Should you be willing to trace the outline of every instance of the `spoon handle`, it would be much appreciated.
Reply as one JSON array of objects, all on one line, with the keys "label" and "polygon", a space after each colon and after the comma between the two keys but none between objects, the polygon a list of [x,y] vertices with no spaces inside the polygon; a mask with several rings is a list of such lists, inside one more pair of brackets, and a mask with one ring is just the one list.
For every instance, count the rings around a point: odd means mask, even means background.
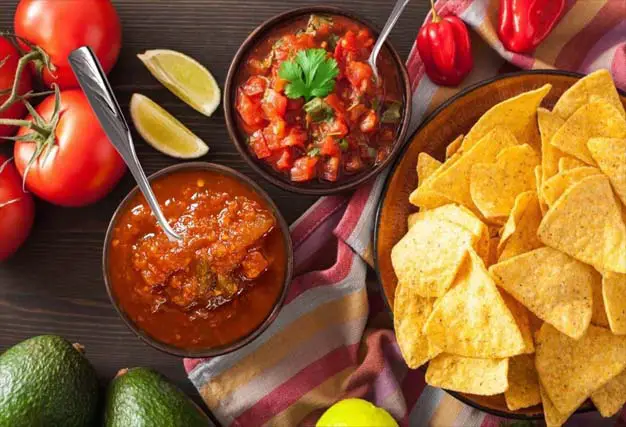
[{"label": "spoon handle", "polygon": [[377,40],[372,50],[370,62],[375,64],[376,58],[377,58],[384,43],[388,37],[391,31],[395,25],[401,14],[410,0],[397,0],[397,1],[390,15]]},{"label": "spoon handle", "polygon": [[137,158],[130,130],[103,70],[97,58],[89,47],[84,46],[73,51],[68,59],[74,73],[104,131],[112,144],[126,163],[157,220],[170,240],[182,240],[169,225],[161,210],[157,200],[151,188],[148,180]]}]

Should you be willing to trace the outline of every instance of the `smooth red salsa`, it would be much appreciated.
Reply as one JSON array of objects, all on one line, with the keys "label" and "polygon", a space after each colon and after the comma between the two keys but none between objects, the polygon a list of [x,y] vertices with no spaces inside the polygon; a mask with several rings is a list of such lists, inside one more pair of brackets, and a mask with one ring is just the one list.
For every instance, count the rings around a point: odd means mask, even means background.
[{"label": "smooth red salsa", "polygon": [[362,172],[382,162],[389,156],[402,119],[403,103],[400,76],[391,55],[383,49],[378,60],[380,81],[376,81],[367,60],[375,41],[368,28],[346,17],[312,15],[276,29],[257,46],[246,59],[239,78],[236,103],[240,128],[248,137],[249,148],[255,156],[296,182],[303,182],[317,179],[334,183],[344,176]]},{"label": "smooth red salsa", "polygon": [[109,269],[112,289],[122,308],[132,321],[148,334],[159,341],[185,349],[213,347],[230,343],[254,330],[269,314],[281,291],[285,274],[286,250],[274,215],[261,198],[248,187],[230,177],[207,171],[186,171],[168,175],[157,180],[152,186],[166,217],[175,230],[183,236],[183,243],[170,242],[156,221],[143,197],[139,195],[129,202],[115,225],[109,249]]}]

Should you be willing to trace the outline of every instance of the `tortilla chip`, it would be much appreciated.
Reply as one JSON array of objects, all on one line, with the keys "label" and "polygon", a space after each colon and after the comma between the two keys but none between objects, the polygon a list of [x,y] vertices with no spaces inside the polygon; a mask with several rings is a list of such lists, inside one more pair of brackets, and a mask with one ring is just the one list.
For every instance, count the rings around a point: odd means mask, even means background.
[{"label": "tortilla chip", "polygon": [[626,227],[623,221],[618,202],[613,194],[608,178],[603,175],[593,175],[586,178],[568,188],[552,207],[543,219],[538,231],[538,236],[543,243],[564,252],[581,261],[595,266],[598,271],[612,271],[626,274]]},{"label": "tortilla chip", "polygon": [[565,154],[553,145],[551,143],[552,138],[565,122],[565,121],[555,114],[545,109],[541,108],[538,111],[538,124],[541,136],[542,144],[542,183],[558,172],[558,159]]},{"label": "tortilla chip", "polygon": [[596,164],[592,157],[587,145],[590,138],[626,138],[626,120],[614,106],[605,102],[594,102],[584,106],[574,113],[557,132],[552,139],[551,143],[562,151],[569,154],[590,165],[595,166]]},{"label": "tortilla chip", "polygon": [[488,227],[468,209],[462,206],[453,204],[449,204],[434,209],[418,212],[412,220],[414,222],[425,218],[445,220],[461,226],[470,232],[474,236],[473,243],[473,247],[482,258],[488,258],[489,232]]},{"label": "tortilla chip", "polygon": [[508,379],[509,387],[504,393],[506,403],[508,408],[513,411],[524,408],[530,407],[541,403],[541,399],[539,389],[539,382],[537,373],[535,368],[533,355],[520,355],[509,359],[509,364]]},{"label": "tortilla chip", "polygon": [[505,290],[541,319],[554,326],[565,334],[576,339],[582,337],[590,323],[592,312],[592,294],[591,283],[594,279],[595,273],[591,267],[579,262],[565,254],[552,248],[544,247],[523,254],[491,266],[489,270],[497,285]]},{"label": "tortilla chip", "polygon": [[615,107],[624,118],[626,115],[618,93],[609,71],[605,69],[601,69],[592,73],[581,79],[562,94],[560,98],[554,107],[553,112],[563,119],[567,119],[575,113],[580,108],[586,104],[598,101],[602,101],[607,102]]},{"label": "tortilla chip", "polygon": [[523,192],[536,189],[534,170],[540,160],[535,152],[528,144],[524,144],[503,149],[498,155],[495,164],[477,163],[472,167],[470,177],[470,193],[473,201],[476,206],[486,218],[497,223],[504,223],[514,205],[517,195]]},{"label": "tortilla chip", "polygon": [[424,298],[415,293],[411,287],[399,282],[396,289],[393,307],[394,317],[394,328],[398,344],[405,361],[410,368],[415,369],[422,365],[440,353],[438,349],[430,343],[426,335],[422,333],[423,326],[431,313],[435,302],[435,298]]},{"label": "tortilla chip", "polygon": [[420,217],[419,214],[420,214],[418,211],[417,213],[413,213],[411,214],[407,217],[407,221],[408,229],[409,229],[418,221]]},{"label": "tortilla chip", "polygon": [[581,167],[585,167],[589,165],[569,155],[565,155],[558,160],[558,171],[561,172]]},{"label": "tortilla chip", "polygon": [[[437,173],[413,193],[410,200],[412,204],[430,209],[437,206],[432,206],[430,200],[422,198],[422,193],[433,192],[443,195],[454,202],[464,206],[478,214],[478,210],[473,203],[470,193],[470,172],[473,165],[478,162],[490,163],[495,161],[498,154],[502,149],[517,145],[517,141],[511,133],[501,128],[496,128],[469,150],[459,157],[454,163],[441,173]],[[455,158],[456,154],[449,161]]]},{"label": "tortilla chip", "polygon": [[591,393],[591,399],[598,410],[603,417],[610,417],[616,414],[626,402],[626,370],[625,370],[605,384],[604,386]]},{"label": "tortilla chip", "polygon": [[509,363],[507,359],[470,358],[445,353],[436,357],[429,363],[425,377],[426,382],[432,386],[450,390],[478,395],[494,395],[502,393],[508,388],[508,368]]},{"label": "tortilla chip", "polygon": [[487,260],[484,264],[488,267],[498,262],[498,248],[500,240],[500,238],[496,236],[497,237],[491,237],[489,243],[488,255]]},{"label": "tortilla chip", "polygon": [[422,152],[418,156],[417,166],[418,186],[425,181],[443,164],[428,154],[429,153]]},{"label": "tortilla chip", "polygon": [[453,155],[458,152],[459,152],[459,148],[461,147],[464,137],[463,135],[460,135],[446,147],[446,159],[449,159]]},{"label": "tortilla chip", "polygon": [[609,322],[603,298],[603,277],[598,272],[594,270],[593,279],[591,284],[592,290],[592,302],[593,300],[591,323],[597,326],[601,326],[609,329]]},{"label": "tortilla chip", "polygon": [[613,335],[608,329],[590,325],[586,335],[576,340],[558,332],[552,325],[544,324],[537,335],[535,364],[541,383],[550,399],[558,411],[564,414],[569,413],[577,408],[590,396],[592,392],[603,386],[610,380],[622,372],[626,366],[626,337]]},{"label": "tortilla chip", "polygon": [[552,206],[565,191],[568,188],[574,184],[589,176],[601,174],[600,169],[594,167],[586,166],[584,167],[572,169],[560,172],[546,181],[542,187],[542,191],[544,199],[549,206]]},{"label": "tortilla chip", "polygon": [[501,262],[507,259],[533,250],[542,247],[543,243],[537,238],[537,231],[542,219],[542,212],[541,212],[537,193],[531,191],[519,194],[516,200],[510,215],[503,229],[502,236],[498,247],[499,261]]},{"label": "tortilla chip", "polygon": [[623,203],[626,204],[626,139],[615,139],[593,138],[588,141],[587,145],[593,158],[597,163],[602,171],[607,175],[616,193]]},{"label": "tortilla chip", "polygon": [[457,161],[461,158],[461,154],[455,154],[443,164],[423,182],[419,183],[418,187],[413,191],[409,197],[409,201],[410,203],[423,209],[431,209],[448,204],[453,203],[446,195],[432,189],[428,183],[448,169]]},{"label": "tortilla chip", "polygon": [[462,356],[482,358],[499,358],[510,357],[525,352],[526,344],[514,318],[484,266],[483,262],[474,251],[470,250],[470,255],[465,262],[455,281],[455,286],[438,301],[424,328],[425,332],[433,343],[445,352]]},{"label": "tortilla chip", "polygon": [[603,300],[611,331],[615,334],[620,335],[626,335],[626,274],[607,272],[603,275],[602,288]]},{"label": "tortilla chip", "polygon": [[509,131],[521,142],[529,144],[538,150],[539,144],[539,135],[537,127],[537,110],[543,99],[551,89],[551,84],[546,84],[540,88],[532,91],[526,92],[497,104],[487,111],[474,125],[463,141],[461,148],[465,153],[476,144],[496,127],[503,127]]},{"label": "tortilla chip", "polygon": [[529,354],[534,353],[535,349],[534,346],[533,334],[531,330],[529,316],[530,312],[521,304],[505,291],[501,289],[498,289],[505,303],[513,316],[525,342],[525,348],[524,353]]},{"label": "tortilla chip", "polygon": [[562,426],[573,413],[574,413],[575,409],[565,414],[559,412],[550,399],[540,382],[539,387],[540,395],[544,411],[544,416],[546,424],[546,427],[558,427]]},{"label": "tortilla chip", "polygon": [[[431,218],[426,218],[416,222],[407,233],[394,247],[391,254],[392,264],[399,281],[413,288],[417,294],[427,297],[435,297],[443,295],[450,286],[469,250],[474,242],[475,238],[468,230],[461,226],[448,221]],[[435,252],[438,256],[432,256]]]}]

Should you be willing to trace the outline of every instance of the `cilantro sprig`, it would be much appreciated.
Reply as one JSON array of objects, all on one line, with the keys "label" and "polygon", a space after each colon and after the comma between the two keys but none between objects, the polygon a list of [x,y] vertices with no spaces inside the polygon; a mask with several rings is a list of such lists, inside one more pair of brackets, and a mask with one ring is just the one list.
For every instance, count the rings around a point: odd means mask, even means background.
[{"label": "cilantro sprig", "polygon": [[282,63],[279,72],[279,76],[283,79],[289,81],[285,89],[285,95],[291,99],[297,99],[303,97],[308,101],[315,97],[324,97],[333,91],[335,84],[335,80],[339,73],[337,62],[334,59],[327,56],[327,51],[323,49],[308,49],[299,51],[294,59]]}]

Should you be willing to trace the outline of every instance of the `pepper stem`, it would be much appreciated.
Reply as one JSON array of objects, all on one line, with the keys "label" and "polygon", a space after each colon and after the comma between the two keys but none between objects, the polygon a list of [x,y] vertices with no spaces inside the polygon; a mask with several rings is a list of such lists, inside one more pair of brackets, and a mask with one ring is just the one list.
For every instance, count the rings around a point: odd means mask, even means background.
[{"label": "pepper stem", "polygon": [[440,22],[441,20],[441,18],[436,11],[435,6],[435,2],[434,0],[430,0],[431,6],[432,18],[432,22],[435,23]]}]

